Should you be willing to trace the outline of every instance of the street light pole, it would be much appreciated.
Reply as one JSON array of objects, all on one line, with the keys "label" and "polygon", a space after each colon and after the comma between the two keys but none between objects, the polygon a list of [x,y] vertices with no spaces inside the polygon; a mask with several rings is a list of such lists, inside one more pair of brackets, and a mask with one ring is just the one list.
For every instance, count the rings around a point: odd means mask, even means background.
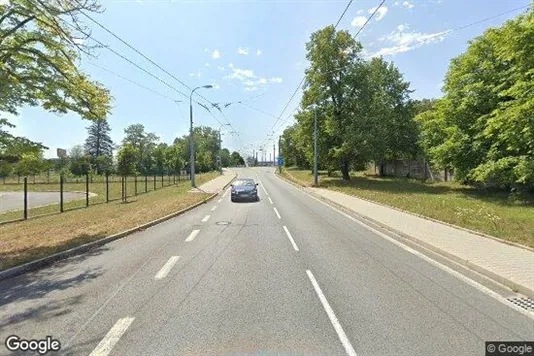
[{"label": "street light pole", "polygon": [[195,154],[194,150],[193,131],[193,117],[192,96],[193,94],[197,89],[204,88],[208,89],[214,87],[211,85],[203,85],[205,86],[200,86],[195,88],[191,91],[190,98],[190,154],[190,171],[191,185],[194,189],[196,187],[195,180]]},{"label": "street light pole", "polygon": [[314,186],[318,186],[318,152],[317,145],[318,147],[317,137],[318,133],[317,130],[317,118],[316,105],[314,108]]}]

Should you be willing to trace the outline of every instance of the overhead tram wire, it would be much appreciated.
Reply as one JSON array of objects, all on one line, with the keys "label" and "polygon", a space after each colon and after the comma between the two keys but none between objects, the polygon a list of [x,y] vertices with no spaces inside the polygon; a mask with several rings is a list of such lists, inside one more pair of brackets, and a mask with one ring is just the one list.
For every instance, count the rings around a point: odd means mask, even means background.
[{"label": "overhead tram wire", "polygon": [[[303,84],[307,76],[304,75],[297,87],[284,107],[281,113],[276,120],[272,126],[270,131],[272,131],[278,122],[279,122],[287,108],[294,98]],[[344,17],[351,5],[354,0],[350,0],[346,7],[335,24],[334,28],[336,28]],[[370,20],[382,6],[386,0],[382,0],[378,7],[375,9],[366,22],[360,29],[359,33],[367,24]],[[265,141],[268,142],[270,141]]]},{"label": "overhead tram wire", "polygon": [[[188,89],[192,91],[192,88],[181,80],[158,64],[143,53],[116,34],[105,26],[83,11],[80,11],[82,15],[83,15],[98,26],[118,40],[132,50],[141,56],[169,76]],[[207,102],[212,106],[214,103],[209,100],[199,93],[196,93],[198,96]],[[235,131],[230,121],[225,117],[225,119],[231,128]],[[74,0],[79,4],[81,3],[77,0]]]},{"label": "overhead tram wire", "polygon": [[111,74],[131,83],[141,88],[151,92],[169,100],[176,101],[176,100],[169,96],[152,89],[141,84],[126,77],[122,75],[112,71],[104,67],[91,62],[86,62],[90,65],[100,69]]}]

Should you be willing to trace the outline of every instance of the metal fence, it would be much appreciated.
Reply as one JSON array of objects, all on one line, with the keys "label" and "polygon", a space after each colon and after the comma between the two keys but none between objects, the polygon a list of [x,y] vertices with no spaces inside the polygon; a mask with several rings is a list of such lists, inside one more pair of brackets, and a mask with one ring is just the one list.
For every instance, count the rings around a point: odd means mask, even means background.
[{"label": "metal fence", "polygon": [[33,217],[61,213],[70,210],[85,208],[91,205],[102,204],[120,200],[124,201],[131,197],[143,194],[180,183],[189,179],[185,171],[174,175],[161,175],[124,177],[112,175],[76,177],[65,177],[57,174],[35,177],[13,177],[0,181],[0,224],[8,222],[23,220]]}]

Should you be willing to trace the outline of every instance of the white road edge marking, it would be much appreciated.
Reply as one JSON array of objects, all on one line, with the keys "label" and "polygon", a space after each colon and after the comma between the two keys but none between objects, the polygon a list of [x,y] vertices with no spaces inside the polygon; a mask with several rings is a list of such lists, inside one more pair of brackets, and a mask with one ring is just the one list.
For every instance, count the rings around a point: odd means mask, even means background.
[{"label": "white road edge marking", "polygon": [[294,240],[291,234],[286,226],[283,226],[284,231],[285,229],[286,234],[288,237],[295,251],[299,251],[299,249]]},{"label": "white road edge marking", "polygon": [[185,242],[189,242],[195,239],[195,237],[199,234],[200,230],[193,230],[190,234],[186,239]]},{"label": "white road edge marking", "polygon": [[220,199],[216,202],[221,203],[222,201],[222,199]]},{"label": "white road edge marking", "polygon": [[205,222],[206,222],[210,219],[211,215],[207,215],[200,221]]},{"label": "white road edge marking", "polygon": [[227,197],[226,196],[230,190],[232,188],[228,188],[223,195],[223,197]]},{"label": "white road edge marking", "polygon": [[177,262],[179,260],[180,256],[172,256],[167,262],[159,271],[154,277],[156,280],[160,280],[166,277],[172,268]]},{"label": "white road edge marking", "polygon": [[337,318],[334,312],[323,293],[315,278],[310,270],[306,270],[306,272],[327,314],[346,352],[350,356],[357,356],[357,355],[349,340]]},{"label": "white road edge marking", "polygon": [[216,205],[212,207],[211,210],[212,212],[216,210],[217,209],[217,205]]},{"label": "white road edge marking", "polygon": [[135,318],[131,317],[127,317],[118,320],[117,322],[110,330],[102,340],[92,352],[89,356],[108,356],[112,349],[134,320]]},{"label": "white road edge marking", "polygon": [[470,285],[485,294],[497,300],[503,304],[511,308],[532,319],[534,319],[534,314],[518,306],[507,301],[504,297],[490,289],[447,266],[442,264],[402,243],[391,237],[371,227],[348,214],[334,207],[319,199],[308,194],[307,195],[311,198],[330,208],[340,214],[353,221],[403,249],[419,257],[438,268],[452,275],[458,279]]},{"label": "white road edge marking", "polygon": [[270,204],[273,204],[273,202],[271,198],[269,196],[268,198],[270,202]]},{"label": "white road edge marking", "polygon": [[280,218],[281,220],[281,217],[277,209],[275,208],[277,207],[273,207],[274,210],[279,220]]}]

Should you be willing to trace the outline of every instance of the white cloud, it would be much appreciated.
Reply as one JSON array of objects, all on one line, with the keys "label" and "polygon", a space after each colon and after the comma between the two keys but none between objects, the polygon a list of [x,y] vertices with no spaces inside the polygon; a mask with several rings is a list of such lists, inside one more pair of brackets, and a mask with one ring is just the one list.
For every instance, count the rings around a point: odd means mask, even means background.
[{"label": "white cloud", "polygon": [[10,0],[0,0],[0,5],[3,5],[8,6],[10,4]]},{"label": "white cloud", "polygon": [[213,59],[217,59],[221,57],[221,55],[219,51],[218,50],[214,50],[212,53],[212,57]]},{"label": "white cloud", "polygon": [[357,11],[357,13],[358,15],[363,13],[365,11],[361,9]]},{"label": "white cloud", "polygon": [[205,63],[205,67],[210,67],[210,63]]},{"label": "white cloud", "polygon": [[199,70],[197,73],[197,77],[201,77],[202,74]]},{"label": "white cloud", "polygon": [[401,5],[400,4],[400,2],[399,1],[395,1],[394,5],[397,6]]},{"label": "white cloud", "polygon": [[405,7],[409,9],[413,8],[415,6],[407,1],[405,1],[401,4]]},{"label": "white cloud", "polygon": [[259,88],[255,87],[245,87],[245,88],[244,90],[249,92],[254,91],[255,91]]},{"label": "white cloud", "polygon": [[234,67],[233,63],[229,63],[228,67],[230,68],[234,68]]},{"label": "white cloud", "polygon": [[367,21],[367,18],[363,16],[359,16],[357,17],[356,17],[352,20],[351,25],[355,27],[359,27],[363,26],[366,21]]},{"label": "white cloud", "polygon": [[[75,44],[79,45],[83,45],[85,41],[82,39],[78,38],[74,38],[73,41]],[[0,0],[0,5],[2,1],[3,0]]]},{"label": "white cloud", "polygon": [[267,84],[267,79],[262,77],[263,78],[260,78],[258,82],[260,83],[258,84]]},{"label": "white cloud", "polygon": [[249,49],[247,48],[243,48],[239,47],[237,51],[238,54],[243,55],[248,55],[249,53]]},{"label": "white cloud", "polygon": [[196,73],[190,73],[189,75],[192,77],[196,75]]},{"label": "white cloud", "polygon": [[381,48],[380,50],[373,54],[373,56],[384,56],[393,55],[406,52],[420,47],[427,44],[442,42],[447,34],[449,30],[435,33],[408,32],[404,31],[410,27],[406,24],[404,25],[399,25],[395,31],[388,35],[379,39],[392,44],[392,46]]},{"label": "white cloud", "polygon": [[258,49],[256,52],[256,55],[259,56],[262,54],[262,51]]},{"label": "white cloud", "polygon": [[213,88],[216,89],[220,89],[220,85],[218,84],[213,84]]},{"label": "white cloud", "polygon": [[218,70],[223,71],[225,71],[225,67],[223,66],[218,66],[218,68],[217,66]]},{"label": "white cloud", "polygon": [[[374,20],[379,21],[384,18],[388,10],[389,9],[385,6],[383,6],[379,8],[375,16],[376,16]],[[377,9],[377,7],[373,7],[368,10],[368,13],[371,14]]]},{"label": "white cloud", "polygon": [[249,69],[245,69],[233,68],[233,66],[231,66],[232,70],[232,74],[226,76],[225,78],[232,79],[236,79],[242,81],[250,80],[251,79],[256,78],[256,76],[253,71]]},{"label": "white cloud", "polygon": [[275,83],[282,83],[283,79],[279,77],[272,77],[271,79],[270,77],[270,82]]},{"label": "white cloud", "polygon": [[302,66],[302,61],[301,63],[300,61],[296,63],[296,68],[301,68]]}]

